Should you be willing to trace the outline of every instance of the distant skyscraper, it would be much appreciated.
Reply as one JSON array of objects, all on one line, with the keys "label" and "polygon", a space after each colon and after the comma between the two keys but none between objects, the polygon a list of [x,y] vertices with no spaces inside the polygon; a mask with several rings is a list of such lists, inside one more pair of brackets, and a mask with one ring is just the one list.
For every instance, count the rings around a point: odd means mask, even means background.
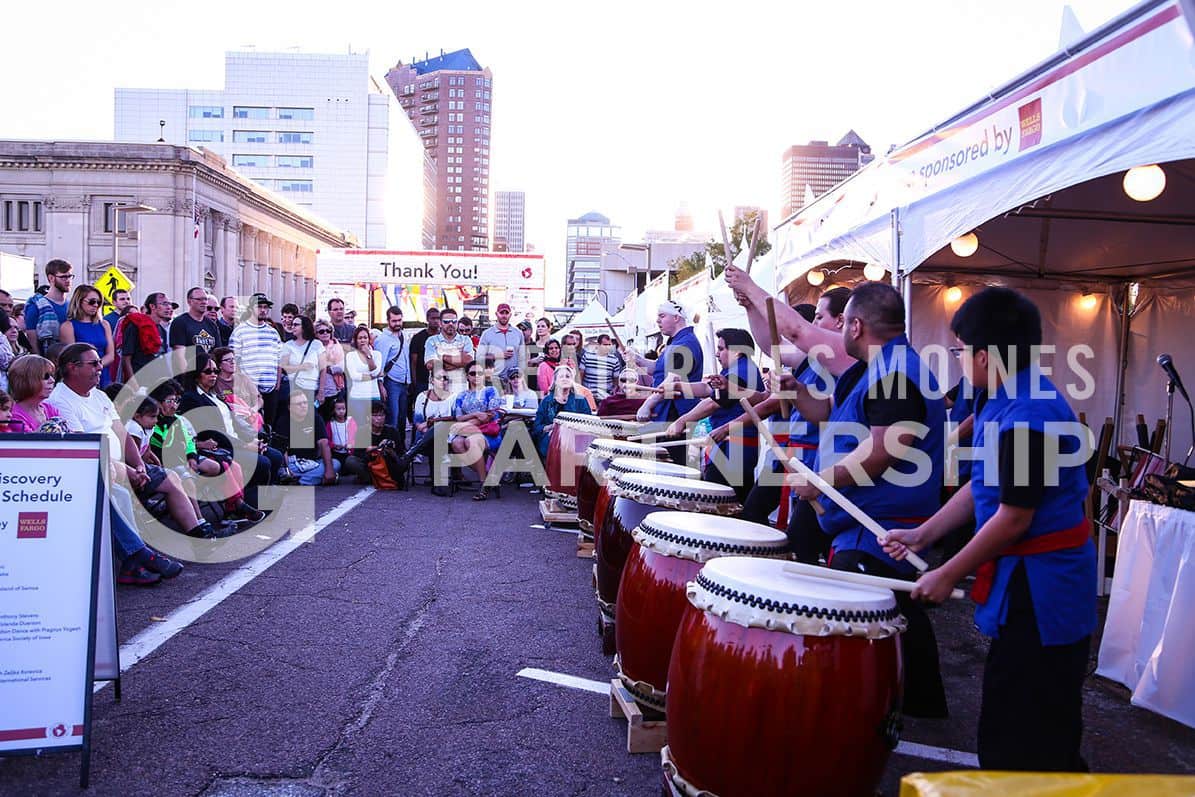
[{"label": "distant skyscraper", "polygon": [[566,305],[579,306],[591,300],[600,286],[603,247],[621,241],[621,229],[611,224],[610,219],[599,213],[591,212],[577,218],[568,220],[566,250]]},{"label": "distant skyscraper", "polygon": [[503,251],[515,253],[525,252],[524,224],[525,202],[525,193],[518,191],[498,191],[495,196],[494,217],[494,251]]},{"label": "distant skyscraper", "polygon": [[386,246],[384,202],[389,133],[388,105],[394,99],[371,88],[367,54],[276,53],[247,51],[225,53],[225,88],[212,90],[116,88],[115,96],[115,139],[121,142],[152,143],[163,137],[167,143],[203,147],[223,157],[241,174],[358,237],[368,247]]},{"label": "distant skyscraper", "polygon": [[430,249],[487,251],[489,247],[489,181],[492,72],[480,65],[467,48],[404,65],[400,62],[386,74],[386,79],[424,145],[424,193],[423,246]]},{"label": "distant skyscraper", "polygon": [[803,208],[806,203],[806,185],[815,197],[823,194],[873,159],[870,147],[852,129],[835,145],[831,146],[825,141],[812,141],[805,145],[792,146],[784,153],[782,171],[782,217],[787,218]]}]

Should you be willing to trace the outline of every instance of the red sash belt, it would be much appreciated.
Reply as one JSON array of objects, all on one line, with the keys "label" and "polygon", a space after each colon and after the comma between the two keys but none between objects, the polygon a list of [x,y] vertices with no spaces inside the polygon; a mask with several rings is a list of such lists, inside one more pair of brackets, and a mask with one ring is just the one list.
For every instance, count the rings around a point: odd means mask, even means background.
[{"label": "red sash belt", "polygon": [[985,604],[989,597],[996,571],[997,561],[1004,556],[1028,556],[1078,548],[1084,545],[1091,537],[1091,527],[1089,519],[1085,519],[1078,524],[1069,528],[1051,532],[1019,542],[1005,549],[994,559],[984,563],[977,569],[970,597],[978,604]]},{"label": "red sash belt", "polygon": [[[782,484],[776,524],[776,528],[782,531],[787,530],[791,490],[786,481]],[[790,458],[794,455],[796,450],[815,450],[818,446],[814,443],[793,443],[786,439],[785,455]],[[781,473],[787,473],[787,464],[782,464]],[[778,434],[776,438],[778,443],[780,438]]]},{"label": "red sash belt", "polygon": [[759,444],[759,439],[757,436],[745,437],[740,437],[732,436],[727,438],[727,443],[731,445],[737,445],[752,448],[757,448]]}]

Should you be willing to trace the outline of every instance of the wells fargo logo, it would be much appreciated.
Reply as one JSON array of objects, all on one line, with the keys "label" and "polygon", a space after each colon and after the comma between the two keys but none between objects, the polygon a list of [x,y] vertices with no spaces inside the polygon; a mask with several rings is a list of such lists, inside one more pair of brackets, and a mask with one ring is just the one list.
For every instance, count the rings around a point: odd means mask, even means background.
[{"label": "wells fargo logo", "polygon": [[1018,108],[1020,127],[1020,142],[1019,151],[1023,151],[1040,143],[1042,135],[1042,122],[1041,99],[1038,98]]},{"label": "wells fargo logo", "polygon": [[43,539],[47,537],[48,513],[44,512],[19,512],[17,526],[17,539]]}]

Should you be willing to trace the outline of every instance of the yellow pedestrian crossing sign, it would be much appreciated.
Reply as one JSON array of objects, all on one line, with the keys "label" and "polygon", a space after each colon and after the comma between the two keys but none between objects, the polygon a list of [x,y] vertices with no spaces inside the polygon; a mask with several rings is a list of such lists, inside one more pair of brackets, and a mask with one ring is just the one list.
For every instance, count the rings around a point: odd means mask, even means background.
[{"label": "yellow pedestrian crossing sign", "polygon": [[101,292],[106,304],[111,305],[113,301],[114,293],[119,290],[132,291],[136,285],[118,267],[112,266],[97,280],[96,286]]}]

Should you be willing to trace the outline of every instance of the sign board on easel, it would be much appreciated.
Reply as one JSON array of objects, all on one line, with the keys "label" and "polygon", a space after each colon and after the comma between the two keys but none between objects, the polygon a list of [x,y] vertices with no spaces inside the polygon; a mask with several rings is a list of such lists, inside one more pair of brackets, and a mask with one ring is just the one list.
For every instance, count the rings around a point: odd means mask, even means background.
[{"label": "sign board on easel", "polygon": [[82,750],[81,785],[86,787],[89,772],[91,707],[96,648],[97,591],[100,571],[103,506],[102,441],[101,435],[11,435],[0,435],[0,707],[0,751],[1,755]]}]

